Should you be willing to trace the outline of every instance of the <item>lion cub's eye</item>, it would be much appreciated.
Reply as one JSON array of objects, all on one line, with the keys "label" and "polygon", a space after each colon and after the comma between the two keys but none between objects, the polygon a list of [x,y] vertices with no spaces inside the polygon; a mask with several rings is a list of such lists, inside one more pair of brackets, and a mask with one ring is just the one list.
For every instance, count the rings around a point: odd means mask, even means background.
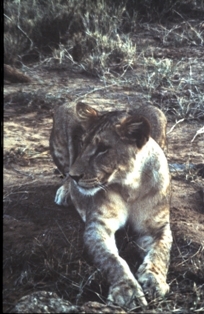
[{"label": "lion cub's eye", "polygon": [[97,148],[95,152],[96,155],[100,154],[105,153],[108,151],[109,147],[103,143],[101,142],[100,144],[99,142]]}]

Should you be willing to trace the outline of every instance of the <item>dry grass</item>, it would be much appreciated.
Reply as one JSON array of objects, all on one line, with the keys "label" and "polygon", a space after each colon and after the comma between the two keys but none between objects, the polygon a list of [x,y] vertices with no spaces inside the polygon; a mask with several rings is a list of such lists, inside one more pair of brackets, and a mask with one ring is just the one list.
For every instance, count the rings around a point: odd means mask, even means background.
[{"label": "dry grass", "polygon": [[[92,75],[97,76],[107,84],[113,83],[122,86],[127,86],[145,94],[146,101],[152,102],[167,112],[172,113],[177,119],[202,118],[204,114],[203,109],[203,62],[200,62],[200,55],[196,58],[173,60],[172,57],[166,58],[159,54],[158,47],[151,51],[137,47],[133,36],[137,31],[138,26],[144,30],[144,38],[146,32],[157,39],[165,47],[173,46],[178,48],[184,45],[200,48],[204,42],[203,30],[204,25],[202,19],[191,18],[196,14],[204,13],[204,6],[202,1],[147,1],[134,4],[130,1],[111,2],[107,1],[87,1],[83,3],[77,0],[57,1],[43,2],[45,1],[28,0],[30,1],[5,1],[5,32],[4,36],[5,44],[5,62],[11,63],[22,62],[28,58],[37,57],[49,68],[67,69],[77,71],[82,71]],[[152,18],[160,17],[161,22],[168,12],[170,15],[169,19],[174,17],[175,22],[161,23],[147,23],[142,21],[145,12],[146,16],[151,13]],[[131,75],[130,80],[126,74],[129,69],[136,69],[138,75]]]},{"label": "dry grass", "polygon": [[203,62],[202,64],[198,58],[192,60],[174,61],[168,58],[160,59],[156,59],[152,57],[144,58],[140,58],[141,65],[143,68],[141,77],[138,76],[136,81],[138,90],[145,92],[146,96],[146,100],[152,102],[161,108],[166,112],[174,116],[177,120],[182,119],[202,119],[204,115],[203,97],[204,93],[202,82],[204,78],[202,68]]},{"label": "dry grass", "polygon": [[123,0],[119,1],[100,0],[94,1],[90,0],[83,2],[76,0],[41,1],[37,0],[7,1],[5,3],[5,10],[4,14],[5,20],[4,40],[5,58],[5,63],[14,63],[22,62],[28,59],[34,58],[43,59],[48,53],[53,55],[54,60],[64,64],[69,63],[70,58],[72,63],[76,63],[87,72],[96,75],[103,75],[113,71],[123,71],[135,65],[136,49],[135,45],[128,34],[137,31],[137,23],[145,16],[149,21],[153,18],[161,21],[168,13],[172,17],[173,13],[183,21],[175,24],[171,29],[164,25],[154,26],[147,23],[143,23],[143,27],[150,29],[160,38],[165,46],[172,43],[180,45],[187,43],[195,45],[203,45],[203,23],[197,24],[185,20],[185,15],[181,15],[184,6],[196,14],[201,14],[204,10],[202,1],[167,1],[159,1],[149,0],[136,2]]}]

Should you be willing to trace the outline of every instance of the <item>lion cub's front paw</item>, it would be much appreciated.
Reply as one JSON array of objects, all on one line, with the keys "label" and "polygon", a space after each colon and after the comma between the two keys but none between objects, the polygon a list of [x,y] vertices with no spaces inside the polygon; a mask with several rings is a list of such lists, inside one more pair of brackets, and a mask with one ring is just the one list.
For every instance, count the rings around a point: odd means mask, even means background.
[{"label": "lion cub's front paw", "polygon": [[127,280],[121,281],[111,286],[109,290],[109,294],[107,300],[108,304],[116,304],[122,307],[130,309],[135,308],[138,304],[144,307],[148,305],[141,287],[137,281],[129,280],[125,279]]},{"label": "lion cub's front paw", "polygon": [[139,269],[137,274],[138,280],[142,287],[146,297],[147,297],[148,300],[152,300],[156,298],[163,298],[169,291],[169,286],[166,282],[166,278],[161,274],[156,274],[149,270],[145,271],[140,277],[139,273]]},{"label": "lion cub's front paw", "polygon": [[68,185],[62,185],[57,191],[55,197],[55,203],[59,205],[67,206],[69,203],[69,190],[67,186]]}]

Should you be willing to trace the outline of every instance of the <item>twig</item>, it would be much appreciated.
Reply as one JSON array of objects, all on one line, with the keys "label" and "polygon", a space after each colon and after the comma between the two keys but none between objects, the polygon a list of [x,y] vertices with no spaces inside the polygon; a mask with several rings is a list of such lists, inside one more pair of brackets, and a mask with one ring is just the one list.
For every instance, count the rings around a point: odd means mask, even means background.
[{"label": "twig", "polygon": [[182,119],[181,119],[177,121],[176,122],[172,127],[167,133],[168,134],[172,132],[176,126],[177,125],[185,120],[183,117]]},{"label": "twig", "polygon": [[80,100],[81,97],[85,98],[86,96],[97,91],[98,91],[114,86],[118,84],[114,83],[109,85],[108,85],[98,88],[96,88],[90,91],[83,95],[76,98],[75,101],[76,103],[79,99]]},{"label": "twig", "polygon": [[30,174],[29,172],[29,174],[19,170],[13,167],[11,168],[16,171],[16,172],[20,174],[28,177],[32,179],[32,180],[35,179],[34,175]]},{"label": "twig", "polygon": [[[22,33],[30,42],[30,49],[34,48],[33,47],[33,42],[25,32],[26,31],[23,31],[19,24],[16,24],[17,29],[19,29]],[[4,16],[11,21],[13,20],[4,13]]]},{"label": "twig", "polygon": [[63,235],[66,241],[69,245],[74,246],[72,244],[68,239],[62,228],[59,224],[57,220],[55,220],[55,221]]},{"label": "twig", "polygon": [[16,188],[21,189],[19,188],[26,187],[28,185],[30,185],[34,183],[35,182],[37,182],[37,179],[35,179],[32,181],[26,182],[22,184],[19,184],[17,187],[16,184],[7,185],[6,188],[9,188],[7,189],[12,188]]},{"label": "twig", "polygon": [[192,143],[194,141],[196,137],[200,134],[204,134],[204,126],[198,130],[191,141]]},{"label": "twig", "polygon": [[47,149],[47,150],[40,153],[37,153],[29,157],[29,159],[32,159],[37,158],[43,155],[47,155],[49,153],[49,149]]}]

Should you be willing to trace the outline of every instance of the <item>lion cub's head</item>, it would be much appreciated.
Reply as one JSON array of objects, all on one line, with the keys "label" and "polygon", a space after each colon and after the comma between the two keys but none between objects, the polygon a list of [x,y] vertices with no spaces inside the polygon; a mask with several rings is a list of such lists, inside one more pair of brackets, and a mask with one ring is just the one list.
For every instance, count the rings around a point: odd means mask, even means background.
[{"label": "lion cub's head", "polygon": [[141,150],[148,140],[150,135],[150,124],[144,117],[136,115],[130,115],[124,111],[116,111],[101,113],[89,106],[83,103],[78,103],[76,107],[76,112],[77,118],[84,131],[81,143],[79,143],[79,154],[73,165],[71,166],[69,174],[78,188],[80,192],[86,195],[93,195],[101,189],[106,189],[111,183],[122,183],[123,180],[128,172],[131,171],[132,163],[138,151]]}]

